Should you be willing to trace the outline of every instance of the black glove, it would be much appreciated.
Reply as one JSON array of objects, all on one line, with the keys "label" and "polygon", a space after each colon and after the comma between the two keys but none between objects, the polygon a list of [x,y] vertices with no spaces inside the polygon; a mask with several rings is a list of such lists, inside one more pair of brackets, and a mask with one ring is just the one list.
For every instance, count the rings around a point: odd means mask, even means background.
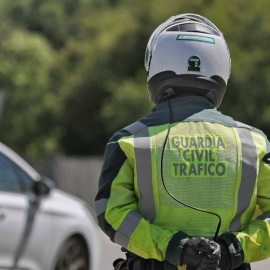
[{"label": "black glove", "polygon": [[230,270],[232,266],[231,263],[231,259],[230,255],[229,250],[225,242],[218,240],[218,242],[221,248],[221,258],[219,264],[219,268],[222,270]]},{"label": "black glove", "polygon": [[182,264],[185,264],[189,267],[186,269],[203,270],[216,270],[218,266],[219,261],[221,252],[220,245],[215,242],[202,237],[193,237],[188,240],[185,244],[183,248],[181,260]]}]

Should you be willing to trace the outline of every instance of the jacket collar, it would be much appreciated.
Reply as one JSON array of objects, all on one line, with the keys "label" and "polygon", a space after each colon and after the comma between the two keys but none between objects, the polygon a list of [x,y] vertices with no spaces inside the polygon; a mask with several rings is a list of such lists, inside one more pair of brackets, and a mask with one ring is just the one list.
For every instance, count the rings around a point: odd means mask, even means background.
[{"label": "jacket collar", "polygon": [[[179,97],[171,99],[170,100],[171,106],[173,111],[184,111],[188,114],[190,115],[201,111],[207,109],[212,109],[216,110],[215,106],[206,98],[201,96],[186,96],[182,97]],[[167,110],[168,108],[168,103],[169,102],[165,101],[153,107],[153,111],[160,110]]]}]

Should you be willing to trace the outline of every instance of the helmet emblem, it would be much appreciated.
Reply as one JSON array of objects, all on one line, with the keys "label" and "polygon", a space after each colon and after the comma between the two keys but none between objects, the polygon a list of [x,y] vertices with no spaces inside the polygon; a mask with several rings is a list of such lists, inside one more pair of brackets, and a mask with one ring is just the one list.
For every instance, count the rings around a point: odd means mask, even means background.
[{"label": "helmet emblem", "polygon": [[200,62],[201,64],[200,58],[196,56],[193,56],[189,58],[188,63],[188,71],[195,71],[199,72],[200,70]]}]

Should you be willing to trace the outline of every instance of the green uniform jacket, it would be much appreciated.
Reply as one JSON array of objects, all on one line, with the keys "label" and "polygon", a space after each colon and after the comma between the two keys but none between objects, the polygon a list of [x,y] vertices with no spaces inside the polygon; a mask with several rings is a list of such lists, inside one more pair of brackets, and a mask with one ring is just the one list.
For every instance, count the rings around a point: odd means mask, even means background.
[{"label": "green uniform jacket", "polygon": [[[234,120],[230,117],[223,115],[204,97],[182,97],[171,100],[172,112],[172,126],[164,154],[163,167],[164,180],[168,189],[176,198],[190,205],[217,213],[222,217],[220,236],[228,245],[232,256],[232,264],[234,268],[245,262],[251,262],[267,259],[270,254],[270,145],[265,135],[259,130]],[[161,261],[166,260],[175,265],[181,265],[180,257],[183,245],[188,236],[214,237],[219,218],[212,215],[196,211],[179,204],[166,193],[161,180],[161,161],[162,149],[169,125],[169,107],[166,101],[153,108],[150,114],[131,125],[115,133],[107,144],[104,163],[99,184],[99,189],[96,199],[96,208],[99,225],[112,241],[117,243],[143,258],[153,258]],[[256,206],[260,214],[255,220]]]}]

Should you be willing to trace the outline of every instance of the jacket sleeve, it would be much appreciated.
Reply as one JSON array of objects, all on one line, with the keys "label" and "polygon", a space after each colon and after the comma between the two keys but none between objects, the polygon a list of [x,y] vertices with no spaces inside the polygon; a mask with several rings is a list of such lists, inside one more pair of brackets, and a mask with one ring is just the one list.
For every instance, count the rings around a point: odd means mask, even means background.
[{"label": "jacket sleeve", "polygon": [[259,175],[257,189],[257,205],[262,214],[256,218],[256,220],[252,221],[250,225],[243,231],[237,234],[236,234],[240,241],[243,247],[245,255],[245,262],[252,262],[267,259],[270,255],[270,153],[264,157],[260,164],[259,171]]},{"label": "jacket sleeve", "polygon": [[[221,236],[227,244],[232,255],[232,262],[233,266],[238,266],[241,261],[241,256],[243,261],[249,263],[266,259],[270,257],[270,152],[264,156],[264,158],[260,161],[259,168],[257,188],[257,200],[256,204],[261,214],[254,220],[249,224],[247,228],[240,232],[228,233]],[[267,142],[268,146],[269,144],[268,140]]]},{"label": "jacket sleeve", "polygon": [[166,229],[151,223],[140,215],[138,211],[138,202],[134,188],[134,161],[127,157],[118,142],[119,136],[115,135],[108,143],[105,151],[104,162],[99,183],[99,189],[96,198],[96,209],[99,225],[104,232],[109,236],[112,241],[119,244],[138,256],[145,258],[153,258],[161,261],[166,260],[175,265],[181,265],[180,259],[183,245],[188,240],[188,236],[184,233]]}]

